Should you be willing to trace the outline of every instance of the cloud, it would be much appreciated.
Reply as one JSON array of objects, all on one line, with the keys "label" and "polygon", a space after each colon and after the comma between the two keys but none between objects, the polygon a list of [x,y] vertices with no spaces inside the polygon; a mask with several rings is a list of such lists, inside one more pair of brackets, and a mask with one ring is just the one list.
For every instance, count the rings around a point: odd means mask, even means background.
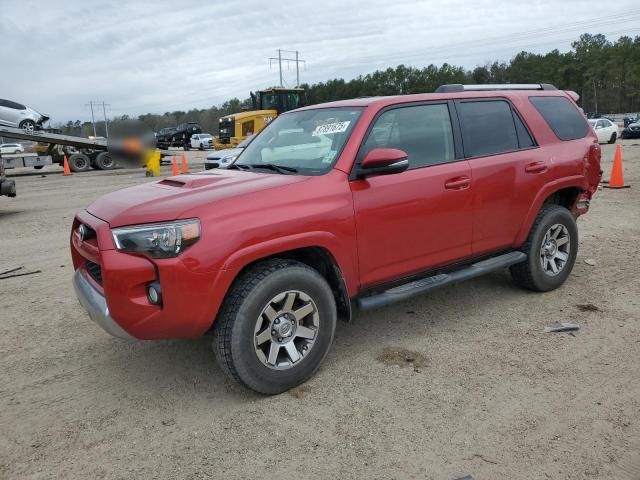
[{"label": "cloud", "polygon": [[[210,107],[232,97],[247,98],[249,91],[278,84],[278,66],[269,66],[268,58],[276,55],[276,48],[299,50],[307,63],[300,80],[311,83],[337,77],[349,78],[400,63],[418,66],[446,62],[470,68],[494,59],[508,60],[520,50],[545,51],[554,48],[568,51],[571,41],[584,31],[629,35],[640,34],[640,9],[633,9],[636,0],[619,0],[614,11],[598,14],[600,2],[588,0],[521,2],[504,0],[382,1],[306,1],[283,0],[266,4],[263,0],[247,0],[243,2],[161,1],[128,2],[100,0],[82,2],[56,0],[4,3],[0,25],[2,72],[0,76],[0,97],[18,100],[52,116],[54,122],[90,118],[87,101],[105,101],[110,104],[109,115],[136,114]],[[286,84],[295,84],[295,67],[290,64],[284,66]],[[531,30],[557,26],[537,34]],[[623,12],[626,16],[608,18]]]}]

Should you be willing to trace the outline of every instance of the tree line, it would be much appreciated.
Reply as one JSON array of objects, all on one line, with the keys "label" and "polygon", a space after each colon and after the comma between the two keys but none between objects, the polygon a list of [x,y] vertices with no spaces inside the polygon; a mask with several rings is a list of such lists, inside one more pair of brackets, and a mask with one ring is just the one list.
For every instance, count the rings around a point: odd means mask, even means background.
[{"label": "tree line", "polygon": [[[570,52],[562,53],[555,49],[545,54],[536,54],[524,51],[517,54],[508,62],[493,62],[468,70],[462,67],[445,64],[438,66],[431,64],[423,68],[400,65],[359,76],[351,80],[333,79],[313,84],[303,84],[310,104],[367,96],[391,95],[432,92],[440,85],[450,83],[550,83],[562,89],[575,91],[581,96],[581,105],[586,112],[611,113],[627,113],[640,111],[640,36],[631,37],[623,36],[612,42],[601,34],[583,34],[573,43]],[[156,130],[189,121],[198,122],[204,132],[217,134],[219,117],[250,108],[251,100],[234,98],[211,108],[169,112],[162,114],[146,114],[133,118],[126,115],[115,117],[109,121],[109,132],[125,134],[137,129]],[[57,125],[64,133],[85,136],[94,134],[91,122],[69,122]],[[102,135],[104,131],[104,122],[97,122],[98,135]]]}]

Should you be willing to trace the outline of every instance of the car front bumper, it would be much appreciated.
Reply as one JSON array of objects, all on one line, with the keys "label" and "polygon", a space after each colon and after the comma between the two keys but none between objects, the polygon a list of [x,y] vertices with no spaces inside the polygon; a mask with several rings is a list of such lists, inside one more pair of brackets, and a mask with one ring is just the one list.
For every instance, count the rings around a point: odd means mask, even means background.
[{"label": "car front bumper", "polygon": [[640,138],[640,130],[633,130],[629,128],[626,128],[622,133],[622,138],[629,139],[636,138]]},{"label": "car front bumper", "polygon": [[107,332],[113,336],[126,339],[135,339],[125,331],[118,324],[110,315],[105,297],[97,290],[93,286],[87,278],[87,275],[84,270],[78,269],[73,276],[73,285],[77,296],[81,304],[88,313],[90,318]]}]

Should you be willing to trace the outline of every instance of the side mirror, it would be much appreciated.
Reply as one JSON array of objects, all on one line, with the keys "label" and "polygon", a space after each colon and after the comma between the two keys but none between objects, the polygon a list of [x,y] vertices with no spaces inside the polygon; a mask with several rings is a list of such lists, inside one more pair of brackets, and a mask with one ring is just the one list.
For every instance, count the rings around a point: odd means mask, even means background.
[{"label": "side mirror", "polygon": [[359,168],[358,177],[363,178],[368,176],[400,173],[408,169],[409,165],[408,158],[408,154],[402,150],[389,148],[374,148],[366,154]]}]

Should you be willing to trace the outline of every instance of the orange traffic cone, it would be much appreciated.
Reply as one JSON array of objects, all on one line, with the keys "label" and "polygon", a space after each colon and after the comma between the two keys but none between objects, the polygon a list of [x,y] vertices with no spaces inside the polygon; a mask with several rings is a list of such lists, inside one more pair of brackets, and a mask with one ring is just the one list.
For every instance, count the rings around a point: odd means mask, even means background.
[{"label": "orange traffic cone", "polygon": [[176,158],[173,155],[172,160],[172,174],[173,176],[177,176],[180,174]]},{"label": "orange traffic cone", "polygon": [[181,173],[184,174],[185,174],[189,173],[187,164],[186,157],[185,153],[183,151],[181,161]]},{"label": "orange traffic cone", "polygon": [[624,188],[630,188],[630,186],[624,184],[623,168],[622,155],[621,145],[619,143],[616,147],[612,169],[608,185],[604,185],[605,188],[619,189]]},{"label": "orange traffic cone", "polygon": [[68,160],[66,155],[64,155],[63,166],[64,175],[66,176],[71,175],[70,166],[69,168]]}]

